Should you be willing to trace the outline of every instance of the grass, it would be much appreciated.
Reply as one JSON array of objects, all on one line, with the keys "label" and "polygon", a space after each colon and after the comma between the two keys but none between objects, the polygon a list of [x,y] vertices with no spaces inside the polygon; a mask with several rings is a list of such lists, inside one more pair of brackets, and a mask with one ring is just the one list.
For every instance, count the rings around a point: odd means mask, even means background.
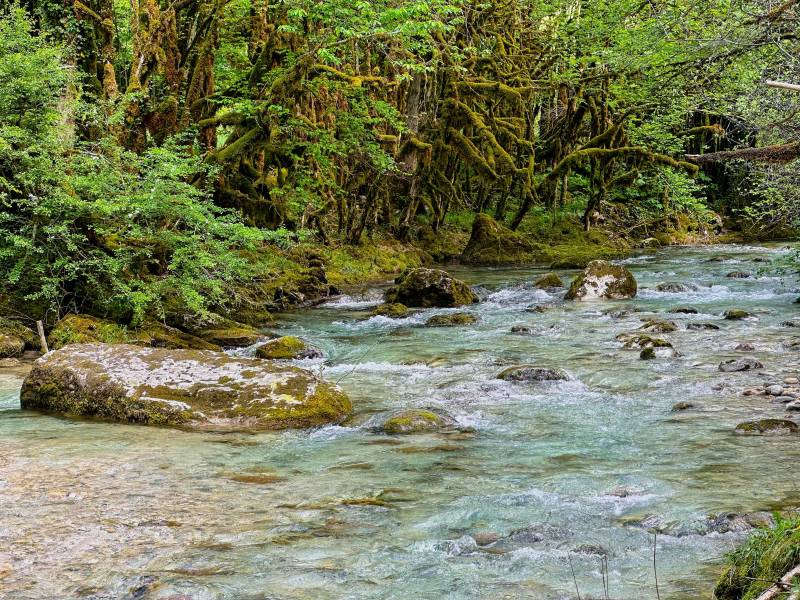
[{"label": "grass", "polygon": [[[754,600],[800,562],[800,517],[784,518],[776,515],[776,524],[771,528],[758,530],[740,547],[728,555],[725,568],[717,583],[715,594],[716,600]],[[785,599],[789,593],[783,593],[775,598]],[[794,588],[799,589],[800,582],[794,581]]]}]

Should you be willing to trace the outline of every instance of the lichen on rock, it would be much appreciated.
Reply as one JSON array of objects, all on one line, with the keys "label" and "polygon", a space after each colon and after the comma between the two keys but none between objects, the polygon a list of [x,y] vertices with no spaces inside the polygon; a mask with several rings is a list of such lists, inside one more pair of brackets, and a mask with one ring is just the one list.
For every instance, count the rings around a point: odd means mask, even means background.
[{"label": "lichen on rock", "polygon": [[568,300],[584,301],[602,299],[628,299],[637,295],[637,284],[631,272],[623,266],[613,264],[606,261],[596,260],[589,263],[585,270],[574,279],[565,297]]},{"label": "lichen on rock", "polygon": [[67,415],[90,417],[143,424],[177,426],[196,429],[247,430],[313,427],[342,421],[353,410],[350,401],[338,387],[322,380],[306,370],[257,359],[233,357],[221,352],[146,348],[133,345],[92,343],[73,345],[51,352],[38,360],[23,383],[21,394],[21,408]]}]

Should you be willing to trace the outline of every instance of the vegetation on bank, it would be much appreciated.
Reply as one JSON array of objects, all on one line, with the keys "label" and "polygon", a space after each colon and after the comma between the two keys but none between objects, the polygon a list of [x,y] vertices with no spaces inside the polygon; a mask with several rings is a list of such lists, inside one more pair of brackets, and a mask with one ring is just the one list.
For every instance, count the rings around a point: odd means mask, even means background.
[{"label": "vegetation on bank", "polygon": [[337,288],[433,261],[463,260],[477,264],[535,261],[567,267],[622,255],[634,244],[652,246],[712,237],[725,225],[742,224],[749,235],[782,234],[798,225],[797,171],[790,146],[758,155],[767,163],[717,163],[726,150],[792,141],[794,94],[763,89],[762,78],[797,74],[796,3],[675,3],[531,1],[473,3],[456,0],[350,2],[188,0],[183,2],[102,0],[58,3],[29,0],[4,6],[0,19],[0,295],[3,313],[54,323],[67,313],[85,313],[135,328],[156,319],[170,325],[180,315],[217,315],[257,325],[270,319],[267,313],[335,292]]},{"label": "vegetation on bank", "polygon": [[[751,535],[748,541],[729,555],[726,566],[717,583],[715,594],[716,600],[754,600],[779,581],[792,569],[800,564],[800,518],[795,517],[789,518],[776,516],[776,522],[773,528],[761,529]],[[774,596],[774,598],[785,598],[800,591],[800,577],[796,577],[783,593]]]}]

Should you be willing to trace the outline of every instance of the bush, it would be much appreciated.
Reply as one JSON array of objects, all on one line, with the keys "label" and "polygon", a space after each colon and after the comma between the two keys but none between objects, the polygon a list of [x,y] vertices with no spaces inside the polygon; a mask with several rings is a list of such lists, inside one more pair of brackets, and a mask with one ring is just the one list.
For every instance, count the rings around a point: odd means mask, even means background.
[{"label": "bush", "polygon": [[19,9],[0,23],[0,204],[0,275],[13,302],[40,318],[49,313],[52,321],[66,312],[86,312],[138,323],[149,313],[160,314],[165,299],[197,314],[235,300],[237,288],[252,277],[252,264],[242,254],[256,249],[263,238],[261,231],[242,224],[237,215],[213,205],[208,191],[200,183],[214,178],[192,147],[175,140],[141,154],[124,151],[112,140],[79,144],[72,142],[70,117],[82,110],[60,50],[34,34],[30,22]]}]

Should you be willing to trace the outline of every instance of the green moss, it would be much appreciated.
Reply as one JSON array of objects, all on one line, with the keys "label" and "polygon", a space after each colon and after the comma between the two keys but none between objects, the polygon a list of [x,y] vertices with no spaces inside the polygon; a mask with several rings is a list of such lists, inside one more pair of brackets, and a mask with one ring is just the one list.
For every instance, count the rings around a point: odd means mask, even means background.
[{"label": "green moss", "polygon": [[751,433],[755,434],[772,433],[794,433],[798,432],[798,425],[793,421],[785,419],[763,419],[761,420],[741,423],[735,427],[736,432],[741,433]]},{"label": "green moss", "polygon": [[410,409],[391,416],[384,422],[381,428],[385,433],[392,434],[407,434],[437,431],[449,425],[448,420],[441,415],[429,410],[419,409]]},{"label": "green moss", "polygon": [[285,336],[269,341],[256,349],[256,355],[258,358],[271,360],[287,360],[316,357],[322,355],[319,351],[302,340],[294,336]]},{"label": "green moss", "polygon": [[69,314],[60,320],[55,326],[48,337],[48,344],[51,350],[58,349],[71,344],[96,342],[111,343],[124,343],[129,340],[126,330],[115,323],[87,315],[79,314]]},{"label": "green moss", "polygon": [[537,279],[534,283],[534,287],[540,289],[559,288],[564,287],[563,281],[561,279],[556,273],[551,272],[544,275]]},{"label": "green moss", "polygon": [[403,304],[395,302],[396,303],[385,303],[378,306],[372,313],[373,316],[384,316],[390,318],[403,318],[409,316],[409,308]]},{"label": "green moss", "polygon": [[475,217],[469,241],[461,256],[461,261],[468,264],[487,265],[522,264],[533,262],[537,259],[537,250],[530,240],[498,223],[486,214],[479,213]]},{"label": "green moss", "polygon": [[447,327],[468,325],[476,323],[479,319],[474,314],[462,312],[461,312],[447,314],[435,315],[426,321],[425,325],[429,327]]},{"label": "green moss", "polygon": [[40,341],[38,336],[33,330],[26,326],[21,322],[17,320],[4,317],[0,317],[0,335],[3,335],[20,339],[23,341],[25,350],[36,350],[40,349]]},{"label": "green moss", "polygon": [[[718,600],[752,600],[756,598],[800,562],[800,517],[786,518],[776,515],[775,527],[761,529],[752,534],[744,544],[727,556],[726,565],[717,582],[713,596]],[[800,584],[799,578],[794,581]]]},{"label": "green moss", "polygon": [[673,322],[660,319],[649,319],[639,328],[645,331],[656,333],[668,333],[677,331],[677,325]]},{"label": "green moss", "polygon": [[732,309],[727,311],[722,314],[726,320],[741,320],[751,316],[749,312],[743,310],[737,309]]}]

